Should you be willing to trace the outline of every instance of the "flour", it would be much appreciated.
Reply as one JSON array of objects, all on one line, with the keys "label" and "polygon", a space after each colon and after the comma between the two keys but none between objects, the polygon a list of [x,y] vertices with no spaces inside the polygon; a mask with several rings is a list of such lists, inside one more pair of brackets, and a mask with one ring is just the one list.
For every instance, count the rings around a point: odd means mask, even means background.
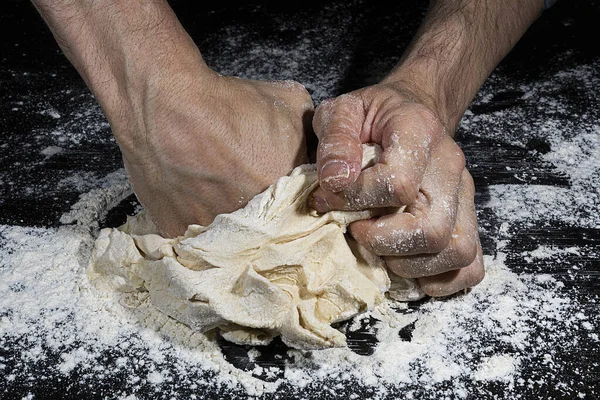
[{"label": "flour", "polygon": [[[374,216],[371,211],[333,211],[320,215],[308,208],[308,198],[318,186],[316,165],[306,164],[298,167],[252,199],[245,207],[232,213],[218,215],[209,226],[190,225],[184,235],[174,238],[162,238],[143,211],[117,229],[107,228],[100,232],[92,254],[88,273],[91,281],[101,290],[128,292],[147,292],[151,304],[171,317],[202,333],[218,327],[223,337],[238,344],[267,345],[274,336],[280,336],[284,343],[295,348],[314,349],[346,345],[346,337],[330,325],[353,317],[380,304],[386,294],[400,301],[417,300],[425,296],[415,280],[396,277],[393,286],[382,259],[370,253],[344,234],[349,223]],[[363,167],[368,166],[375,157],[374,146],[365,145]],[[111,197],[90,193],[91,197]]]},{"label": "flour", "polygon": [[[506,185],[478,186],[478,208],[485,247],[486,279],[469,293],[442,300],[428,299],[413,305],[388,302],[337,327],[347,336],[348,347],[306,352],[286,348],[276,342],[269,346],[227,346],[214,333],[198,334],[153,309],[143,298],[107,294],[100,298],[85,278],[85,267],[103,217],[130,191],[123,171],[107,171],[114,163],[97,161],[88,171],[63,171],[32,187],[19,177],[36,171],[15,158],[0,174],[2,198],[27,198],[26,194],[49,203],[57,193],[70,190],[85,194],[61,219],[68,224],[51,228],[0,225],[0,397],[29,399],[57,397],[133,399],[225,398],[298,399],[322,398],[377,399],[495,399],[538,398],[554,392],[557,398],[598,399],[599,297],[583,299],[576,278],[586,274],[586,261],[598,262],[598,247],[593,237],[582,236],[583,244],[562,237],[555,242],[518,246],[530,229],[577,228],[596,229],[600,224],[600,165],[598,139],[600,67],[598,60],[571,69],[569,53],[557,58],[563,71],[530,81],[504,77],[501,68],[488,80],[473,105],[487,105],[498,92],[521,91],[525,105],[486,113],[467,112],[460,125],[458,140],[489,140],[527,150],[529,140],[539,139],[548,145],[546,153],[527,153],[550,163],[550,171],[567,180],[563,187],[539,184],[534,171],[507,170],[513,179]],[[203,54],[222,73],[261,79],[296,79],[307,86],[317,102],[340,92],[339,83],[350,69],[349,44],[357,37],[349,33],[360,24],[361,15],[340,7],[315,14],[315,30],[273,20],[275,29],[287,29],[299,38],[282,44],[268,39],[260,40],[233,24],[205,40],[219,42],[214,54]],[[8,136],[0,148],[20,148],[22,137],[33,137],[31,149],[45,164],[76,149],[83,143],[102,143],[101,155],[120,157],[98,105],[84,89],[71,90],[72,82],[65,79],[65,91],[38,93],[48,74],[31,74],[14,82],[10,94],[22,85],[34,96],[13,99],[13,113],[24,120],[31,114],[45,116],[57,125],[51,130]],[[363,67],[373,81],[392,67],[405,44],[388,43],[393,51]],[[419,20],[402,20],[400,10],[382,25],[393,29],[398,24],[409,26]],[[588,107],[579,111],[562,89],[576,90]],[[39,153],[51,145],[65,149],[49,157]],[[351,28],[338,33],[334,27],[337,20],[349,21]],[[477,161],[467,149],[468,168],[477,173]],[[311,46],[310,41],[326,35],[332,38]],[[574,358],[586,358],[586,369]]]},{"label": "flour", "polygon": [[[532,382],[514,382],[519,366],[553,346],[577,346],[576,340],[563,334],[572,329],[585,329],[593,333],[591,318],[580,312],[576,313],[577,302],[560,294],[560,283],[550,277],[518,276],[505,267],[502,252],[494,257],[486,256],[487,278],[467,295],[460,295],[447,300],[429,300],[414,309],[403,303],[387,301],[342,329],[350,336],[360,330],[360,320],[375,319],[368,333],[376,337],[378,344],[371,355],[360,355],[347,348],[305,352],[288,349],[288,360],[281,376],[279,368],[255,366],[251,371],[239,370],[226,361],[214,335],[196,333],[137,299],[129,304],[136,304],[138,308],[128,309],[127,298],[115,293],[98,299],[98,291],[89,286],[84,272],[94,236],[81,226],[71,225],[54,229],[46,229],[3,226],[0,230],[3,252],[0,276],[0,348],[17,346],[19,359],[0,359],[0,367],[4,376],[0,387],[10,388],[17,383],[37,376],[35,365],[46,364],[50,375],[70,377],[75,373],[85,382],[99,379],[125,379],[128,387],[120,387],[114,394],[123,398],[139,391],[174,394],[189,390],[192,384],[196,391],[219,388],[233,397],[240,390],[249,395],[265,395],[280,390],[293,393],[335,383],[364,387],[373,398],[383,398],[406,386],[416,394],[415,384],[428,392],[442,386],[455,393],[466,391],[469,380],[509,382],[512,388],[536,384]],[[254,362],[261,356],[259,348],[250,348],[248,358]],[[499,344],[506,351],[496,355],[491,343]],[[542,355],[552,363],[552,354]],[[107,362],[106,353],[116,354]]]},{"label": "flour", "polygon": [[483,359],[479,369],[474,374],[474,379],[478,381],[493,380],[507,380],[512,381],[515,371],[518,366],[518,359],[512,356],[499,354],[501,355],[495,355]]},{"label": "flour", "polygon": [[[546,389],[549,385],[570,397],[593,398],[597,390],[584,384],[593,370],[583,371],[574,366],[565,377],[565,360],[560,357],[580,349],[585,336],[591,349],[600,346],[598,314],[591,311],[598,299],[587,299],[588,310],[580,308],[577,292],[547,273],[516,273],[508,269],[506,244],[521,224],[541,225],[553,217],[567,223],[577,218],[591,226],[598,226],[598,212],[577,217],[566,214],[537,212],[536,207],[551,207],[537,189],[537,203],[534,199],[534,190],[508,190],[504,187],[490,187],[491,199],[484,207],[507,219],[496,235],[494,253],[485,255],[486,279],[467,294],[440,300],[428,299],[414,306],[390,301],[338,327],[348,338],[348,347],[315,351],[253,347],[238,347],[235,354],[247,364],[234,366],[229,348],[213,333],[200,334],[156,311],[143,297],[113,293],[100,297],[86,279],[85,268],[103,216],[131,191],[122,170],[95,181],[96,187],[88,192],[61,219],[69,224],[54,228],[35,228],[5,225],[0,227],[0,393],[17,393],[26,398],[33,398],[34,387],[52,388],[73,381],[73,391],[95,397],[131,399],[144,398],[202,398],[206,392],[230,398],[259,397],[269,399],[285,393],[294,398],[308,398],[307,393],[327,393],[332,399],[345,392],[349,398],[387,399],[402,396],[408,398],[493,398],[499,386],[507,398]],[[595,251],[585,246],[539,245],[518,254],[524,265],[534,267],[541,262],[559,265],[577,274],[578,265],[571,265],[568,257]],[[584,138],[575,138],[567,156],[598,170]],[[501,205],[517,204],[525,198],[522,214],[507,215]],[[574,188],[574,195],[580,193],[582,205],[593,190]],[[534,365],[529,376],[522,376],[522,369]],[[561,150],[545,155],[560,160]],[[366,341],[373,344],[367,352],[359,344]],[[592,188],[598,188],[596,179],[588,179]],[[560,188],[547,188],[548,193],[562,192]],[[576,168],[569,175],[577,182]]]},{"label": "flour", "polygon": [[92,229],[97,229],[99,221],[103,219],[108,211],[114,207],[125,198],[134,193],[127,179],[126,170],[122,169],[114,172],[108,175],[104,178],[96,181],[97,187],[88,192],[80,196],[80,200],[74,204],[70,212],[63,214],[59,221],[64,224],[70,224],[74,223]]}]

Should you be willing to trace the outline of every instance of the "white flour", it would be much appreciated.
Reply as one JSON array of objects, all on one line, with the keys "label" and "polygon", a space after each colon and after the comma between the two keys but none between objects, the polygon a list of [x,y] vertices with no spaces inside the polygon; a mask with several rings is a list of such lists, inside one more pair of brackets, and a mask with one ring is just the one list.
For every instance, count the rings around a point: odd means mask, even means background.
[{"label": "white flour", "polygon": [[[569,69],[534,83],[508,81],[498,71],[481,90],[474,104],[486,104],[498,91],[522,90],[524,100],[536,108],[517,107],[484,114],[466,113],[460,128],[464,137],[488,139],[525,148],[529,139],[538,138],[550,144],[548,153],[539,156],[569,180],[570,188],[536,184],[531,175],[514,175],[527,183],[487,186],[488,197],[479,209],[497,217],[498,226],[482,226],[482,233],[493,241],[494,247],[485,258],[487,277],[469,293],[444,300],[430,300],[416,307],[389,303],[340,327],[350,337],[364,336],[376,344],[371,355],[360,355],[351,348],[306,352],[278,348],[268,361],[268,351],[259,347],[238,348],[241,359],[246,355],[248,368],[241,370],[224,359],[225,346],[212,335],[196,334],[146,305],[131,309],[132,300],[120,295],[98,298],[85,279],[85,267],[97,230],[108,211],[131,192],[123,170],[102,177],[93,172],[78,171],[55,184],[40,181],[38,188],[22,187],[18,173],[0,172],[0,181],[15,198],[69,189],[87,193],[60,219],[65,225],[54,229],[0,225],[0,395],[17,392],[29,399],[36,387],[64,387],[67,392],[107,398],[205,398],[209,392],[224,398],[259,396],[276,399],[283,392],[293,398],[405,398],[410,399],[517,398],[526,393],[562,392],[565,398],[599,398],[599,388],[582,386],[585,377],[598,376],[599,363],[587,365],[587,370],[565,356],[585,346],[591,351],[599,348],[599,298],[586,299],[584,309],[577,288],[570,283],[580,272],[581,266],[568,261],[571,255],[598,259],[597,246],[565,244],[543,245],[515,254],[507,247],[522,228],[543,228],[555,224],[596,229],[600,226],[600,141],[598,89],[600,85],[600,64]],[[316,49],[309,42],[321,32],[302,30],[298,41],[284,47],[280,43],[260,42],[231,26],[229,42],[217,47],[220,54],[206,57],[219,72],[259,79],[297,79],[308,87],[317,102],[334,94],[341,77],[345,75],[351,60],[335,58],[335,47],[348,46],[344,39],[325,41]],[[36,153],[40,153],[40,162],[49,162],[87,140],[113,141],[96,133],[106,131],[107,123],[89,95],[74,97],[73,104],[81,105],[72,116],[49,105],[36,112],[56,120],[57,130],[36,133]],[[562,87],[575,87],[590,104],[588,111],[575,116]],[[518,274],[506,265],[510,256],[526,271]],[[327,18],[347,18],[345,14],[330,10]],[[560,279],[537,271],[560,270]],[[390,58],[380,66],[383,72],[396,61]],[[13,109],[28,111],[21,101]]]},{"label": "white flour", "polygon": [[[373,398],[382,398],[408,388],[407,396],[421,397],[420,393],[450,393],[459,398],[466,398],[470,381],[498,381],[510,391],[541,384],[535,380],[524,380],[518,374],[520,367],[540,357],[547,361],[545,374],[560,382],[561,369],[553,369],[553,347],[577,348],[577,338],[569,331],[586,330],[594,341],[598,342],[595,317],[578,311],[577,301],[561,291],[562,284],[548,275],[517,275],[506,268],[503,253],[486,257],[487,277],[471,293],[446,300],[430,300],[413,311],[404,303],[387,303],[344,327],[348,334],[362,329],[360,319],[374,318],[379,321],[367,330],[379,341],[372,355],[360,355],[347,348],[307,352],[287,350],[290,359],[282,375],[276,367],[259,367],[245,373],[226,361],[214,336],[193,333],[186,327],[156,311],[146,303],[138,309],[127,309],[127,296],[100,297],[87,283],[84,270],[96,230],[92,216],[102,215],[97,206],[113,204],[127,193],[125,175],[120,171],[106,178],[104,188],[85,194],[63,219],[71,221],[85,221],[87,225],[70,225],[52,229],[1,226],[2,262],[0,269],[0,347],[13,349],[14,359],[0,359],[1,388],[20,382],[31,382],[41,379],[37,365],[45,365],[48,376],[76,376],[92,385],[96,380],[125,379],[128,388],[109,396],[124,397],[144,391],[175,395],[182,389],[200,393],[207,388],[218,388],[231,396],[237,391],[255,395],[282,390],[293,393],[328,386],[334,393],[336,385],[359,385]],[[526,256],[531,260],[554,256],[557,251],[540,248]],[[260,356],[260,348],[253,348],[248,356],[250,362]],[[166,341],[160,333],[172,338]]]},{"label": "white flour", "polygon": [[[346,336],[329,325],[347,320],[381,303],[389,291],[392,298],[403,301],[420,300],[425,296],[415,280],[394,278],[393,285],[383,260],[355,244],[349,243],[345,233],[349,223],[372,217],[370,211],[348,212],[337,211],[319,215],[310,213],[307,203],[309,197],[319,184],[316,167],[312,165],[302,165],[253,198],[245,207],[232,213],[219,215],[208,227],[190,226],[184,235],[171,239],[158,236],[154,226],[143,212],[131,218],[121,228],[107,228],[100,231],[91,256],[88,279],[95,288],[128,293],[147,292],[150,303],[165,314],[197,331],[203,332],[218,327],[221,335],[231,342],[247,345],[266,345],[276,336],[290,347],[307,350],[346,346]],[[364,146],[363,166],[374,160],[376,152],[374,146]],[[85,194],[80,202],[87,205],[89,196]]]}]

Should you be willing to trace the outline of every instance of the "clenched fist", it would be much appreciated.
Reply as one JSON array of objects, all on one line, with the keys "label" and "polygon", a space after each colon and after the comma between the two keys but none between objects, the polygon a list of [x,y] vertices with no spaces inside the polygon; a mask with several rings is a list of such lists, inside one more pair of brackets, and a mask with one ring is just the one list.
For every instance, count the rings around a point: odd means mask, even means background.
[{"label": "clenched fist", "polygon": [[[424,292],[432,296],[445,296],[475,285],[483,279],[484,270],[474,203],[474,183],[466,168],[464,155],[452,138],[446,133],[438,116],[416,97],[391,84],[378,84],[324,102],[317,108],[313,125],[319,140],[317,159],[320,187],[314,194],[313,207],[319,212],[334,210],[357,210],[379,208],[385,214],[380,217],[353,223],[349,231],[357,241],[374,253],[383,257],[389,269],[402,277],[417,278]],[[363,143],[377,143],[384,150],[376,164],[361,171],[362,147]]]}]

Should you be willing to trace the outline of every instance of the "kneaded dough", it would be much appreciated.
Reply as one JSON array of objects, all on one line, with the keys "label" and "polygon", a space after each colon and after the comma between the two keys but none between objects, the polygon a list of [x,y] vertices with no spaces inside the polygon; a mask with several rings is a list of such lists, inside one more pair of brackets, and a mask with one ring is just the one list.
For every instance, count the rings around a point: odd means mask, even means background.
[{"label": "kneaded dough", "polygon": [[[196,330],[203,331],[218,328],[225,339],[241,344],[265,345],[278,334],[287,345],[297,348],[308,349],[345,346],[345,335],[331,326],[372,308],[383,300],[387,292],[396,300],[416,300],[423,296],[415,280],[399,278],[388,273],[382,259],[370,253],[345,234],[347,225],[354,221],[372,217],[372,211],[348,212],[334,211],[321,215],[308,209],[307,198],[318,185],[316,166],[307,164],[298,167],[249,202],[247,206],[233,213],[218,215],[209,226],[190,225],[183,236],[171,239],[160,236],[144,211],[131,218],[120,228],[104,228],[97,238],[88,269],[88,276],[93,283],[106,289],[126,292],[147,291],[152,304],[162,312]],[[374,159],[375,151],[370,147],[365,147],[365,168]]]}]

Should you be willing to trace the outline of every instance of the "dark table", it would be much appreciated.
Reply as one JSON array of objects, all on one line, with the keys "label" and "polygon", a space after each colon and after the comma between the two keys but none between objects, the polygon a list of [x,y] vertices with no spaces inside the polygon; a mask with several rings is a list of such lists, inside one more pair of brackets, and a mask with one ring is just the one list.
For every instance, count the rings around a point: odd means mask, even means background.
[{"label": "dark table", "polygon": [[[582,129],[600,135],[600,46],[598,41],[599,1],[561,1],[544,13],[490,77],[467,112],[456,137],[464,151],[477,188],[476,196],[484,253],[495,254],[501,241],[507,265],[516,272],[547,272],[564,283],[566,291],[574,292],[582,311],[592,317],[593,332],[599,333],[600,255],[600,163],[588,156],[586,184],[578,181],[550,157],[557,143],[576,139]],[[49,31],[29,1],[5,0],[0,18],[2,32],[0,74],[0,174],[0,224],[47,227],[60,225],[59,217],[104,175],[122,167],[119,149],[102,114],[80,77],[62,54]],[[195,40],[209,66],[222,73],[257,79],[293,79],[305,84],[317,105],[322,100],[378,81],[398,59],[418,25],[428,2],[397,1],[385,6],[383,2],[350,1],[292,2],[254,1],[240,5],[225,0],[199,10],[186,1],[170,2],[185,28]],[[551,380],[536,389],[513,392],[505,398],[600,398],[599,343],[581,331],[570,334],[581,335],[578,348],[557,349],[566,374],[578,370],[569,387],[556,387]],[[92,398],[110,395],[111,387],[123,388],[126,383],[97,381],[93,391],[74,374],[66,386],[49,371],[39,370],[48,377],[31,392],[38,398]],[[506,204],[506,213],[529,209],[528,216],[510,219],[489,202],[503,199],[505,188],[523,192],[524,205]],[[548,211],[544,188],[563,188],[566,193],[581,193],[582,201],[557,198],[555,207],[573,218],[562,218]],[[103,226],[118,226],[138,205],[132,195],[111,210]],[[578,251],[526,262],[523,255],[541,246],[563,248],[576,247]],[[243,348],[222,342],[224,355],[243,369],[248,360]],[[89,177],[88,182],[77,187],[57,185],[61,180],[74,174]],[[19,398],[28,392],[15,385],[4,388],[0,397]],[[57,130],[72,132],[68,142],[58,143],[51,133]],[[283,390],[282,397],[319,398],[317,393],[289,393]],[[552,136],[547,121],[562,121],[559,136]],[[368,345],[368,336],[349,339],[358,348]],[[504,398],[505,387],[487,388],[498,398]],[[535,188],[539,188],[540,208],[531,203]],[[536,376],[536,367],[527,366],[522,376]],[[16,355],[9,350],[0,348],[0,355],[8,359]],[[218,396],[218,389],[201,395],[211,399]],[[274,353],[283,351],[280,342],[270,349]],[[477,388],[473,386],[473,398],[483,398]],[[555,99],[563,105],[559,107],[547,99]],[[355,389],[339,392],[345,397]],[[52,152],[59,145],[61,152]]]}]

